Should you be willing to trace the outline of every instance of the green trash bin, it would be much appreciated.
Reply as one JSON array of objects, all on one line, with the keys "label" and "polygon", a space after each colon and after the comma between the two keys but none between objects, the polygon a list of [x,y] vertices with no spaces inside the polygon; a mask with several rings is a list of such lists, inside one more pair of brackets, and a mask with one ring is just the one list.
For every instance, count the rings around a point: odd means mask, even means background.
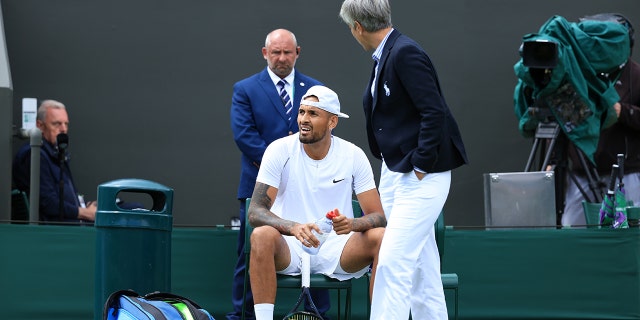
[{"label": "green trash bin", "polygon": [[[95,223],[96,231],[95,301],[94,320],[102,319],[104,303],[110,294],[118,290],[131,289],[141,294],[157,291],[171,292],[171,242],[173,190],[157,183],[139,179],[121,179],[98,185],[97,208]],[[150,209],[125,209],[116,204],[120,192],[148,194],[153,203]]]}]

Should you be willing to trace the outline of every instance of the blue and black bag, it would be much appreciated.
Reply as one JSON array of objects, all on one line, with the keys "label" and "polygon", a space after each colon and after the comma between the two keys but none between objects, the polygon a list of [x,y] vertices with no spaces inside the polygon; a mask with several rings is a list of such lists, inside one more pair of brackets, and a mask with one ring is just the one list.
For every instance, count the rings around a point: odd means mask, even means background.
[{"label": "blue and black bag", "polygon": [[141,296],[133,290],[121,290],[113,293],[108,297],[103,310],[103,320],[215,320],[208,312],[193,301],[187,298],[177,295],[169,293],[155,292]]}]

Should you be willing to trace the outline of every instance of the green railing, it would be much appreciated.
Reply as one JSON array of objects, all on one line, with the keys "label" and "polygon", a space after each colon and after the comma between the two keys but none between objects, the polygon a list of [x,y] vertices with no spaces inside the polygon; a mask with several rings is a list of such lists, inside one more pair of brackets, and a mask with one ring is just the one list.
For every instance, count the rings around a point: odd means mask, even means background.
[{"label": "green railing", "polygon": [[[442,272],[456,272],[460,277],[460,319],[639,319],[640,313],[640,229],[613,230],[601,229],[579,229],[557,230],[553,229],[467,230],[448,230],[445,241],[446,253]],[[5,301],[2,315],[3,319],[44,319],[85,320],[93,317],[96,230],[91,227],[19,225],[0,224],[0,301]],[[231,310],[231,279],[236,259],[237,231],[218,228],[174,228],[172,234],[172,292],[192,298],[211,312],[216,319],[224,319],[224,314]],[[353,319],[364,319],[366,310],[366,285],[364,278],[354,281]],[[299,293],[295,290],[278,293],[277,312],[285,312]]]}]

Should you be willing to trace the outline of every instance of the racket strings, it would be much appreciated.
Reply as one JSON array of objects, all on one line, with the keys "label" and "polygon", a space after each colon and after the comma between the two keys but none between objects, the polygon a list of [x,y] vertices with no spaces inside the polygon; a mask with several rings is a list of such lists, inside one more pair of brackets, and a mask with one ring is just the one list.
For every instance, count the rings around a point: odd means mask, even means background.
[{"label": "racket strings", "polygon": [[299,312],[292,313],[286,316],[285,316],[283,320],[323,320],[323,318],[315,314],[309,312],[303,311],[297,311]]}]

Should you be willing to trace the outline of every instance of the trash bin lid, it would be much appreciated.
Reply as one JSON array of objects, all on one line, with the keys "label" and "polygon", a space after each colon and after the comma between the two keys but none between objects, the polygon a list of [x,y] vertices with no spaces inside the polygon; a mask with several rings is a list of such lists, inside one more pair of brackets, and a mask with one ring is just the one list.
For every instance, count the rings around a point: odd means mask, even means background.
[{"label": "trash bin lid", "polygon": [[133,211],[128,209],[122,208],[117,205],[117,197],[120,192],[135,193],[140,193],[149,195],[153,202],[150,211],[171,215],[173,198],[173,189],[167,187],[158,183],[141,179],[120,179],[104,183],[98,186],[98,190],[97,207],[98,211]]}]

